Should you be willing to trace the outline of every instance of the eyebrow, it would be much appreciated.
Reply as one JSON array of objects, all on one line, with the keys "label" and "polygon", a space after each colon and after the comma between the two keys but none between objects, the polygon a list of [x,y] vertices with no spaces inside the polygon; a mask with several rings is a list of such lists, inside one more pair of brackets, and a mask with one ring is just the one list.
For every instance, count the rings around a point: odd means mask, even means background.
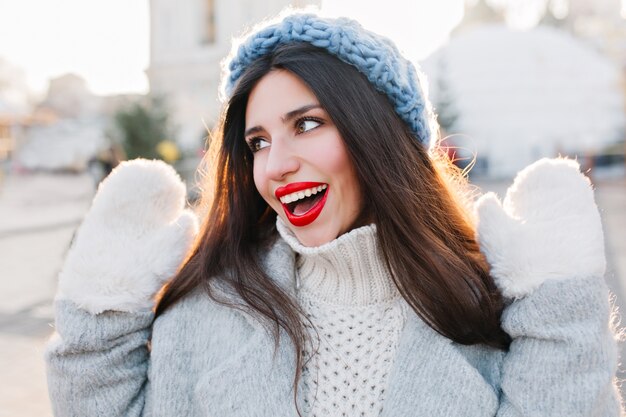
[{"label": "eyebrow", "polygon": [[[308,104],[287,113],[281,118],[284,124],[295,118],[313,109],[320,108],[322,107],[318,104]],[[244,137],[263,131],[263,128],[260,126],[255,126],[245,130]]]}]

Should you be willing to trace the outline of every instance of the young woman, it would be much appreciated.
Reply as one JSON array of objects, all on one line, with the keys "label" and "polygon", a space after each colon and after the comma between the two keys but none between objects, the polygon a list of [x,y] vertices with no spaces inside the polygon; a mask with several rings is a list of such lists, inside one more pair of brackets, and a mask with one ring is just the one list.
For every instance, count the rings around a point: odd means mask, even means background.
[{"label": "young woman", "polygon": [[193,214],[184,209],[185,189],[173,170],[162,163],[138,160],[122,164],[102,183],[62,270],[56,302],[56,331],[46,354],[51,399],[57,416],[500,416],[619,416],[621,405],[613,381],[618,361],[605,282],[602,227],[590,185],[572,160],[543,160],[520,172],[502,204],[492,193],[477,201],[477,223],[451,178],[437,147],[435,125],[415,69],[389,41],[346,19],[325,19],[312,14],[291,14],[250,34],[230,58],[225,81],[226,104],[221,125],[211,144],[199,231]]}]

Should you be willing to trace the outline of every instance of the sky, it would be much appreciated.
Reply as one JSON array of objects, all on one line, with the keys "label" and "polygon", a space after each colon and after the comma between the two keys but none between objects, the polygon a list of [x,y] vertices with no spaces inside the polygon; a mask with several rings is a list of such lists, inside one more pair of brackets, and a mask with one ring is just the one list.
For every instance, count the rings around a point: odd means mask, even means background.
[{"label": "sky", "polygon": [[359,20],[366,28],[391,38],[408,57],[414,60],[419,60],[424,58],[442,44],[447,38],[450,31],[461,20],[463,13],[463,0],[348,0],[331,0],[322,2],[322,7],[326,13],[333,15],[345,15]]},{"label": "sky", "polygon": [[[23,70],[28,87],[36,94],[45,94],[49,78],[72,72],[85,78],[90,89],[97,94],[146,93],[149,87],[145,71],[149,64],[149,0],[0,0],[0,58]],[[446,40],[449,32],[462,17],[464,0],[323,0],[322,7],[329,14],[350,16],[358,19],[368,28],[392,38],[408,57],[416,60],[423,59]]]},{"label": "sky", "polygon": [[46,92],[48,78],[72,72],[84,77],[92,91],[98,94],[109,94],[127,92],[146,92],[149,86],[144,72],[149,63],[149,33],[148,0],[0,0],[0,58],[25,71],[27,85],[36,93]]}]

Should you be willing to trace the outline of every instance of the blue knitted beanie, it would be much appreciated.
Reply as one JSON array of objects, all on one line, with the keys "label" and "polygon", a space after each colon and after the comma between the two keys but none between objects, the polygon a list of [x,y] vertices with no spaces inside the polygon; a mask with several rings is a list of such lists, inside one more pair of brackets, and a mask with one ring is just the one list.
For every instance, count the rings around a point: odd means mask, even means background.
[{"label": "blue knitted beanie", "polygon": [[312,13],[290,13],[279,22],[255,28],[240,44],[235,44],[231,53],[224,63],[224,75],[222,81],[222,97],[226,98],[230,96],[236,83],[249,64],[260,57],[273,52],[278,46],[292,42],[305,42],[324,49],[341,60],[357,68],[374,85],[377,90],[387,95],[401,119],[408,125],[420,143],[429,148],[436,135],[436,128],[430,104],[423,91],[416,68],[411,62],[402,56],[394,44],[388,39],[365,29],[356,21],[346,18],[324,18]]}]

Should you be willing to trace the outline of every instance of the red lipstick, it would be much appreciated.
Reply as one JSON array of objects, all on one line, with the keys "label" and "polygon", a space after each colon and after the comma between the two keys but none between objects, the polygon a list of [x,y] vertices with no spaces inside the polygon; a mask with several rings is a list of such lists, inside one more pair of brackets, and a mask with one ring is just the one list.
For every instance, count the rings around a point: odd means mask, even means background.
[{"label": "red lipstick", "polygon": [[328,191],[328,185],[324,183],[314,182],[299,182],[297,183],[291,183],[276,189],[275,194],[276,198],[280,200],[281,197],[296,192],[323,185],[326,185],[326,189],[321,191],[323,194],[321,199],[312,207],[303,214],[297,215],[290,211],[287,204],[280,202],[288,219],[294,226],[301,227],[305,226],[315,221],[320,214],[326,202]]}]

